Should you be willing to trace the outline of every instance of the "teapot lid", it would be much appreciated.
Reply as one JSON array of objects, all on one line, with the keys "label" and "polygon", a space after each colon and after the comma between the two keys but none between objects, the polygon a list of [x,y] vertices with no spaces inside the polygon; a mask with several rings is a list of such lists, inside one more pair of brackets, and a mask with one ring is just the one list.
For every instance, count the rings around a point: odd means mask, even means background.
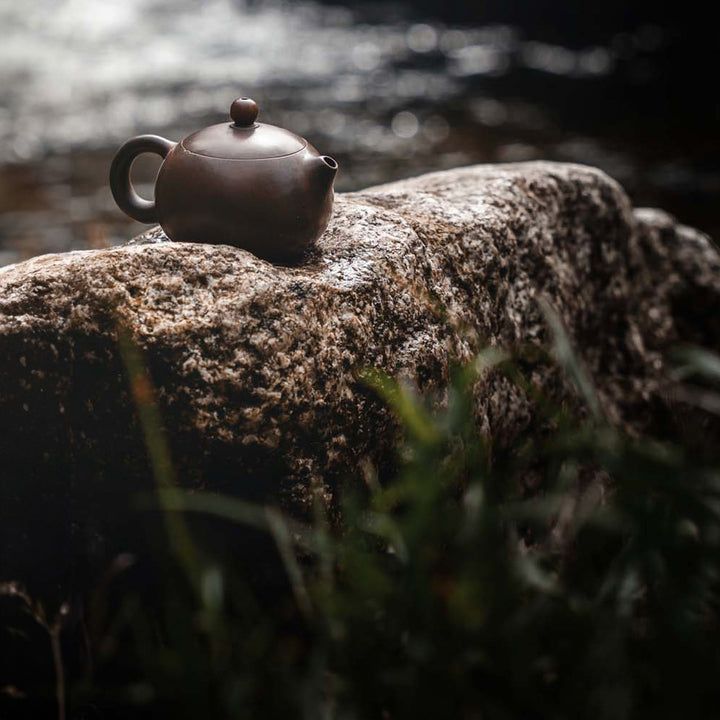
[{"label": "teapot lid", "polygon": [[232,104],[230,111],[233,122],[214,125],[194,133],[182,140],[181,144],[188,151],[198,155],[224,159],[247,160],[276,158],[293,154],[307,147],[307,141],[284,129],[271,125],[255,122],[259,111],[257,103],[248,97],[237,98]]}]

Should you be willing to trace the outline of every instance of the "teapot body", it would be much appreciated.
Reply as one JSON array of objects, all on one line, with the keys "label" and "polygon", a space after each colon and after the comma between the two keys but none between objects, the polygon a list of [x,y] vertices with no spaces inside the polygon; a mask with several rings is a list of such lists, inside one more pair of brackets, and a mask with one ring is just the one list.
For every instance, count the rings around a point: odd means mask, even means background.
[{"label": "teapot body", "polygon": [[[338,166],[332,158],[320,155],[307,141],[281,128],[256,122],[258,105],[249,98],[239,98],[231,106],[232,124],[223,123],[200,130],[178,143],[153,135],[138,136],[127,141],[116,153],[110,169],[110,188],[119,207],[137,221],[159,223],[172,241],[233,245],[247,250],[264,259],[280,263],[292,263],[300,259],[325,230],[331,216],[334,194],[333,185]],[[157,177],[154,202],[137,196],[130,180],[130,170],[135,157],[144,152],[156,153],[164,159]]]},{"label": "teapot body", "polygon": [[334,194],[332,183],[327,183],[327,175],[334,172],[310,145],[290,156],[259,159],[227,159],[199,155],[187,150],[181,141],[169,152],[162,165],[156,181],[155,198],[157,218],[167,236],[174,241],[232,245],[244,248],[262,258],[276,262],[291,262],[301,257],[324,231],[331,217]]}]

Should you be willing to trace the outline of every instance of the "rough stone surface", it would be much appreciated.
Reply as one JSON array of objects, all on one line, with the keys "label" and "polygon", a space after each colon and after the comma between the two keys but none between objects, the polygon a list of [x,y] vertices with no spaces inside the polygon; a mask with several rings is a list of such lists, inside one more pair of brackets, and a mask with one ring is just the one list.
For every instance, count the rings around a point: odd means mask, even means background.
[{"label": "rough stone surface", "polygon": [[[433,174],[337,197],[333,219],[316,252],[300,267],[276,267],[232,247],[170,243],[157,228],[120,248],[43,256],[0,270],[0,435],[1,471],[0,565],[22,547],[22,554],[56,555],[58,562],[98,541],[101,529],[118,522],[117,503],[150,483],[147,457],[117,343],[118,322],[127,328],[146,361],[170,441],[179,482],[259,498],[279,499],[295,512],[304,512],[312,484],[323,483],[329,492],[342,479],[355,476],[365,458],[381,465],[390,458],[396,430],[392,418],[354,375],[359,368],[372,367],[414,379],[422,389],[443,391],[452,361],[469,359],[479,346],[543,343],[547,332],[536,300],[543,294],[560,313],[610,415],[632,432],[660,428],[670,422],[662,376],[665,351],[682,340],[717,348],[720,325],[720,257],[709,239],[657,210],[633,210],[623,190],[599,170],[573,165],[535,163],[467,168]],[[495,433],[513,435],[533,421],[525,398],[506,381],[496,375],[476,389],[479,425]],[[527,369],[550,396],[561,399],[568,390],[557,374]]]}]

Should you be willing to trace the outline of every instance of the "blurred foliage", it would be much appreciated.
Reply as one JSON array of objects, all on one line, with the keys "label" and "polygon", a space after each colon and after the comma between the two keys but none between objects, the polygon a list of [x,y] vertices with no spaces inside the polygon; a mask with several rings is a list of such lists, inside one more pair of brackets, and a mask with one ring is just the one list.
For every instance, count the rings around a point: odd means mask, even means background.
[{"label": "blurred foliage", "polygon": [[[714,717],[719,704],[720,636],[718,628],[720,521],[720,460],[713,465],[672,444],[628,437],[606,421],[587,375],[574,357],[558,319],[545,307],[554,340],[554,354],[585,404],[579,412],[541,402],[550,433],[525,435],[509,443],[477,433],[472,388],[489,373],[506,374],[532,394],[513,357],[493,348],[480,353],[470,365],[456,371],[443,404],[420,396],[412,387],[370,371],[364,379],[395,412],[403,429],[398,477],[386,482],[367,465],[364,485],[345,488],[340,526],[329,523],[318,495],[313,524],[302,524],[273,509],[203,492],[185,494],[164,480],[157,489],[163,514],[212,518],[218,530],[236,524],[269,541],[282,572],[276,583],[254,583],[252,566],[242,556],[209,549],[197,537],[192,562],[183,561],[190,530],[172,520],[165,527],[172,546],[167,550],[158,592],[148,605],[133,590],[117,600],[95,643],[95,672],[71,686],[69,717],[359,718],[577,718]],[[715,393],[720,379],[720,357],[687,348],[678,354],[678,378],[701,381],[693,398]],[[531,474],[540,490],[529,497],[522,487]],[[140,388],[141,367],[132,355],[128,364]]]}]

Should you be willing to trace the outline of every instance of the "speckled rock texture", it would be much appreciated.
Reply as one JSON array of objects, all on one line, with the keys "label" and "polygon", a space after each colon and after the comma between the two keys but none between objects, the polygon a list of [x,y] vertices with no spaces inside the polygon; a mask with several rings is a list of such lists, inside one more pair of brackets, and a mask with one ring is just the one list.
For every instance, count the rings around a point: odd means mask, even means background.
[{"label": "speckled rock texture", "polygon": [[[338,482],[356,476],[367,459],[382,467],[391,457],[396,428],[392,418],[355,374],[367,366],[410,378],[424,390],[443,391],[451,363],[469,359],[480,346],[544,343],[548,333],[536,300],[543,294],[561,315],[609,415],[631,431],[661,428],[672,420],[662,379],[664,352],[684,340],[716,348],[720,343],[720,257],[709,239],[657,210],[633,210],[624,190],[600,171],[576,165],[534,163],[467,168],[437,173],[337,197],[333,220],[315,252],[299,267],[276,267],[233,247],[171,243],[155,228],[124,247],[44,256],[0,270],[0,554],[0,566],[19,549],[64,563],[72,553],[91,552],[106,528],[123,522],[118,509],[136,490],[151,487],[149,464],[117,341],[118,324],[125,326],[146,360],[168,436],[179,483],[280,502],[297,514],[307,510],[311,486],[325,486],[329,497]],[[534,421],[523,395],[497,374],[476,389],[479,426],[509,438]],[[552,398],[562,399],[569,390],[556,373],[528,367],[529,374]]]}]

